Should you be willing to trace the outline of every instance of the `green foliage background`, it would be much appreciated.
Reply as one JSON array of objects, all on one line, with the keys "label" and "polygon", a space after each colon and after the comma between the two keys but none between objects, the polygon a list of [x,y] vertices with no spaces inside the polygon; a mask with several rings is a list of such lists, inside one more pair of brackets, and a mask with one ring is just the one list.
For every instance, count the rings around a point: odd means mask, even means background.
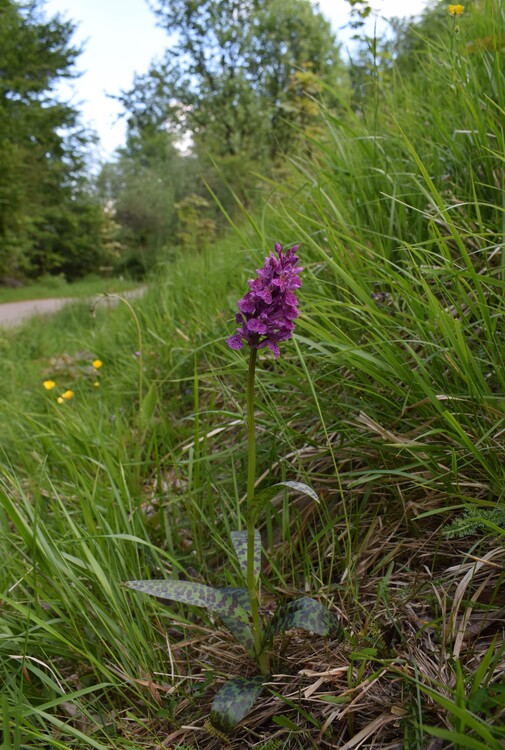
[{"label": "green foliage background", "polygon": [[[313,81],[305,67],[292,85],[317,107],[294,118],[293,150],[267,171],[247,170],[252,196],[231,182],[233,158],[225,154],[210,184],[231,226],[226,234],[196,178],[176,199],[181,214],[216,222],[217,239],[188,248],[169,245],[142,301],[90,315],[85,306],[69,308],[51,324],[40,321],[1,337],[2,489],[0,496],[0,545],[5,552],[0,577],[0,675],[4,745],[94,748],[221,747],[224,742],[205,725],[213,696],[210,681],[241,676],[252,667],[215,624],[175,604],[168,610],[123,588],[122,581],[167,578],[236,587],[240,572],[232,566],[230,531],[242,527],[245,483],[244,406],[245,357],[227,348],[238,297],[275,241],[301,244],[304,271],[297,333],[276,362],[262,356],[258,376],[258,496],[266,499],[261,534],[265,560],[262,573],[265,601],[315,596],[342,619],[345,641],[288,639],[281,643],[274,668],[285,682],[268,693],[228,742],[237,750],[252,743],[294,748],[359,741],[425,750],[436,736],[442,748],[497,748],[503,745],[503,608],[504,366],[503,294],[505,283],[504,188],[505,20],[499,1],[470,4],[455,22],[442,4],[427,12],[419,24],[405,24],[392,41],[365,40],[363,53],[348,70],[351,87]],[[173,150],[172,134],[133,125],[128,146],[111,173],[149,180],[158,152],[175,171],[185,162]],[[315,488],[321,502],[271,494],[271,486],[287,479],[301,481]],[[60,406],[55,397],[70,387],[75,398]],[[154,144],[142,173],[143,142]],[[91,361],[103,360],[97,388]],[[126,244],[126,222],[113,240]],[[41,387],[47,377],[57,381],[54,392]]]},{"label": "green foliage background", "polygon": [[70,77],[79,51],[70,44],[74,26],[57,18],[47,20],[39,2],[16,3],[12,0],[3,0],[0,4],[0,68],[2,72],[0,84],[0,279],[11,280],[61,273],[71,279],[98,268],[102,255],[100,238],[101,212],[99,204],[94,200],[86,169],[85,151],[92,138],[80,125],[78,111],[53,95],[55,83],[62,78]]}]

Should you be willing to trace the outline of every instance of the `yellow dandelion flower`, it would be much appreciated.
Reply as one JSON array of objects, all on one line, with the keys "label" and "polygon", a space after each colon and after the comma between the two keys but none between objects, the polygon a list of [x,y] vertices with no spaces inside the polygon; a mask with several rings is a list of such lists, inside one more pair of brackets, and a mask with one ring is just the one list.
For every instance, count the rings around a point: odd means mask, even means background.
[{"label": "yellow dandelion flower", "polygon": [[97,359],[96,359],[92,362],[92,366],[96,369],[98,369],[102,367],[103,363],[101,360]]},{"label": "yellow dandelion flower", "polygon": [[45,380],[43,383],[43,387],[47,390],[52,390],[56,385],[55,381],[49,380]]},{"label": "yellow dandelion flower", "polygon": [[74,396],[74,391],[69,389],[70,390],[66,390],[61,396],[61,398],[65,400],[69,400],[73,398]]},{"label": "yellow dandelion flower", "polygon": [[97,388],[101,386],[100,385],[99,381],[95,381],[93,384],[93,386]]},{"label": "yellow dandelion flower", "polygon": [[57,403],[59,404],[63,404],[64,403],[64,399],[62,397],[58,397],[57,399]]},{"label": "yellow dandelion flower", "polygon": [[451,16],[460,16],[463,14],[464,10],[464,6],[460,4],[453,4],[455,5],[450,4],[448,7],[448,11]]}]

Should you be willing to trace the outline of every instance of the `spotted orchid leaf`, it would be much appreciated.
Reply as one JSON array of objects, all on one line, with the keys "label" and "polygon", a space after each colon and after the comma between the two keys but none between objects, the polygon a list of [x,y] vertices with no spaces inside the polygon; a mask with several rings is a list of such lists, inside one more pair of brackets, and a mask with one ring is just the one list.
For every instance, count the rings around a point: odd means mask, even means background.
[{"label": "spotted orchid leaf", "polygon": [[[235,552],[241,569],[245,576],[247,573],[247,531],[234,531],[230,533]],[[261,564],[261,537],[259,532],[256,528],[254,531],[254,573],[256,578],[258,578],[260,574]]]},{"label": "spotted orchid leaf", "polygon": [[250,678],[238,677],[226,682],[217,693],[211,707],[210,720],[215,727],[225,732],[231,731],[246,715],[260,696],[267,678],[261,675]]},{"label": "spotted orchid leaf", "polygon": [[278,633],[294,628],[298,628],[323,636],[327,636],[340,631],[340,627],[329,610],[317,601],[308,597],[303,597],[278,607],[269,626],[268,633],[269,639]]},{"label": "spotted orchid leaf", "polygon": [[221,618],[230,618],[249,625],[250,617],[248,612],[237,599],[229,593],[227,589],[215,589],[200,583],[185,581],[163,580],[141,580],[139,581],[130,581],[124,584],[128,587],[156,597],[163,602],[167,601],[175,601],[205,608],[220,615]]},{"label": "spotted orchid leaf", "polygon": [[[234,637],[237,642],[242,645],[249,655],[254,657],[255,653],[255,648],[254,639],[250,625],[232,616],[220,614],[220,618],[227,629]],[[250,613],[250,605],[249,596],[247,590],[242,588],[227,587],[219,589],[220,592],[232,597],[239,607]]]}]

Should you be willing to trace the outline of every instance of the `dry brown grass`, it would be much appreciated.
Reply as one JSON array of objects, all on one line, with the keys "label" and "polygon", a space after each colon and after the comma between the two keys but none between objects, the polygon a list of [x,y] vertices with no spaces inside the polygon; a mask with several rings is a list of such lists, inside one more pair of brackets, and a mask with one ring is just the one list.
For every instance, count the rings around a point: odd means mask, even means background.
[{"label": "dry brown grass", "polygon": [[[495,538],[448,540],[441,535],[441,515],[415,520],[419,512],[440,507],[442,498],[423,489],[407,492],[396,486],[396,509],[389,504],[387,517],[383,512],[388,493],[387,485],[370,497],[353,536],[352,553],[347,565],[336,566],[340,577],[311,592],[336,613],[345,630],[345,639],[324,639],[295,630],[276,640],[272,677],[257,704],[234,734],[224,739],[206,720],[217,685],[234,676],[256,673],[253,665],[227,632],[196,625],[185,632],[190,635],[182,641],[177,627],[169,636],[173,679],[165,683],[152,674],[147,682],[151,695],[157,691],[161,704],[165,693],[177,696],[172,720],[154,722],[149,726],[150,741],[142,732],[137,741],[151,748],[254,748],[362,748],[399,749],[409,747],[443,748],[452,746],[415,728],[419,724],[449,728],[454,724],[451,716],[424,687],[454,700],[460,667],[466,678],[465,688],[468,699],[472,690],[472,678],[491,647],[497,657],[486,677],[490,686],[503,682],[505,671],[505,596],[502,584],[505,573],[505,550]],[[268,578],[273,562],[301,554],[298,545],[304,542],[304,553],[316,553],[316,545],[307,546],[307,539],[320,525],[320,507],[301,498],[293,500],[293,509],[298,503],[298,523],[289,544],[279,538],[263,569]],[[342,538],[349,530],[339,497],[322,478],[321,490],[336,522],[316,544],[331,559],[330,538]],[[496,723],[505,723],[505,707],[496,706],[491,712]],[[209,683],[209,675],[215,675],[218,683],[207,686],[200,695],[191,694],[195,687]],[[301,593],[294,585],[281,592],[286,598]],[[266,611],[273,609],[273,592],[266,592]],[[322,469],[313,451],[311,469],[316,473]],[[290,727],[278,725],[276,717],[291,722]]]}]

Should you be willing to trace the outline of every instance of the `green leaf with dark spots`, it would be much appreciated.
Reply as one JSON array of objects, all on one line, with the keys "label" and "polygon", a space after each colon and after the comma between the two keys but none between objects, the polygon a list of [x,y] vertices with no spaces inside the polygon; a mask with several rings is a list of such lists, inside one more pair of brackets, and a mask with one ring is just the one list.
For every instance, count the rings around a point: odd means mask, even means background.
[{"label": "green leaf with dark spots", "polygon": [[[229,589],[225,588],[215,590],[216,594],[216,604],[213,609],[219,614],[221,618],[226,617],[248,624],[251,620],[249,603],[247,604],[247,608],[245,608],[240,601],[240,598],[233,594],[228,593]],[[240,591],[238,588],[236,591]]]},{"label": "green leaf with dark spots", "polygon": [[[224,625],[227,629],[234,637],[237,642],[242,645],[250,656],[255,656],[255,647],[253,635],[250,625],[233,617],[221,614],[220,617]],[[218,590],[232,597],[239,607],[250,613],[250,607],[249,596],[247,590],[240,588],[226,587]]]},{"label": "green leaf with dark spots", "polygon": [[252,678],[237,677],[225,683],[217,693],[211,707],[210,719],[213,725],[222,731],[229,732],[244,718],[261,694],[266,677],[261,674]]},{"label": "green leaf with dark spots", "polygon": [[197,582],[165,580],[143,580],[139,581],[130,581],[126,583],[128,587],[156,597],[162,602],[175,601],[205,608],[218,614],[222,617],[232,618],[246,624],[250,622],[250,616],[237,599],[228,593],[226,589],[218,590]]},{"label": "green leaf with dark spots", "polygon": [[309,632],[324,636],[339,632],[341,630],[334,616],[318,601],[308,597],[303,597],[278,607],[269,626],[268,633],[269,638],[278,633],[294,628],[299,628]]},{"label": "green leaf with dark spots", "polygon": [[[231,538],[240,567],[245,576],[247,573],[247,531],[233,531],[231,534]],[[254,533],[255,542],[254,543],[254,573],[256,578],[259,578],[261,567],[261,537],[259,531],[255,528]]]}]

